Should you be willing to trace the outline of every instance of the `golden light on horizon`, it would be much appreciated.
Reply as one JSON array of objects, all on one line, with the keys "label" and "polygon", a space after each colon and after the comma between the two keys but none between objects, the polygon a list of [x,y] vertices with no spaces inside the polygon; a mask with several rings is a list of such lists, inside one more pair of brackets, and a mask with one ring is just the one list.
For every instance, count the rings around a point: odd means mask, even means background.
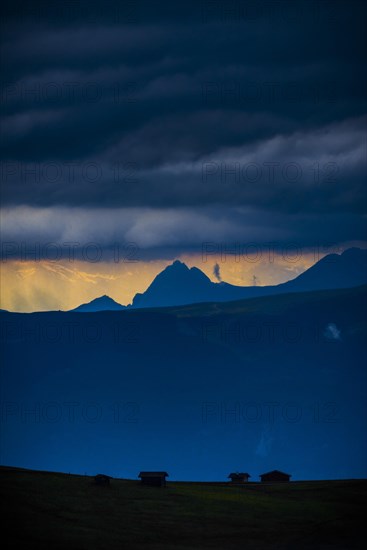
[{"label": "golden light on horizon", "polygon": [[[11,311],[24,312],[55,310],[68,310],[106,294],[123,305],[130,304],[136,292],[144,292],[158,273],[171,264],[173,260],[158,260],[116,263],[112,262],[100,262],[94,263],[77,260],[60,260],[56,262],[44,261],[7,261],[2,265],[0,298],[1,308]],[[182,255],[178,259],[186,263],[188,267],[199,267],[213,282],[218,282],[218,278],[214,275],[214,266],[218,263],[220,279],[228,283],[240,286],[251,286],[255,283],[260,286],[278,284],[294,278],[312,265],[316,261],[312,253],[304,254],[296,261],[290,260],[279,254],[275,254],[271,261],[265,254],[262,258],[249,257],[239,259],[227,254],[225,259],[218,254],[208,256],[206,262],[201,254],[191,255]]]}]

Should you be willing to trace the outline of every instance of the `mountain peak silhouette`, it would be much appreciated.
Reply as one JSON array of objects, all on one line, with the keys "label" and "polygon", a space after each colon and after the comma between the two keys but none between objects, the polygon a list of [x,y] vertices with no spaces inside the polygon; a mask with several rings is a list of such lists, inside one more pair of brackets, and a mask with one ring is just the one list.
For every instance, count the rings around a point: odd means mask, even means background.
[{"label": "mountain peak silhouette", "polygon": [[115,311],[125,309],[126,306],[121,305],[107,295],[104,295],[94,299],[90,302],[81,305],[70,311],[79,312],[87,312],[106,311],[110,311],[114,310]]},{"label": "mountain peak silhouette", "polygon": [[193,280],[195,276],[198,280],[199,276],[201,280],[205,280],[210,282],[210,280],[201,270],[196,267],[189,268],[185,263],[179,260],[175,260],[174,262],[165,268],[162,272],[158,274],[155,280],[163,276],[165,279],[169,279],[178,281],[179,278],[182,277],[188,280]]},{"label": "mountain peak silhouette", "polygon": [[136,294],[131,307],[137,308],[148,307],[164,307],[203,302],[221,302],[291,292],[344,288],[348,288],[365,284],[367,283],[367,251],[357,248],[351,248],[340,254],[329,254],[321,259],[308,269],[293,280],[274,286],[235,286],[222,281],[221,283],[213,282],[197,267],[190,268],[183,262],[176,260],[157,275],[147,290],[143,293]]},{"label": "mountain peak silhouette", "polygon": [[171,305],[192,303],[194,301],[206,301],[212,297],[207,293],[212,284],[209,278],[199,269],[195,267],[190,268],[184,263],[178,260],[176,260],[157,275],[144,294],[136,294],[133,301],[132,307],[162,307]]},{"label": "mountain peak silhouette", "polygon": [[324,257],[299,276],[291,281],[279,285],[287,288],[291,291],[306,291],[322,289],[331,289],[346,288],[366,284],[367,280],[367,250],[356,248],[351,248],[346,250],[341,254],[330,254]]},{"label": "mountain peak silhouette", "polygon": [[[144,293],[136,293],[130,308],[168,307],[204,302],[222,302],[292,292],[349,288],[367,284],[367,250],[356,248],[346,249],[342,254],[329,254],[321,259],[304,272],[292,280],[275,286],[237,286],[224,282],[214,282],[197,267],[188,267],[183,261],[175,260],[158,274]],[[72,310],[77,312],[121,310],[126,307],[116,302],[106,294]]]},{"label": "mountain peak silhouette", "polygon": [[168,265],[163,271],[164,272],[168,271],[171,272],[177,272],[175,273],[181,272],[185,272],[189,271],[189,269],[187,265],[179,260],[175,260],[172,264]]}]

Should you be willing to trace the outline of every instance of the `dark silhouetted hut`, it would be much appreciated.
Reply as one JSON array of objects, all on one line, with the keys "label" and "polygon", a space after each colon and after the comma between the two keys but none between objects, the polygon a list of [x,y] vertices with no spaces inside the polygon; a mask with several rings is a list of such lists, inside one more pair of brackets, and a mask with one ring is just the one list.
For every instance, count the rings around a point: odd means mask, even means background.
[{"label": "dark silhouetted hut", "polygon": [[168,473],[167,472],[157,471],[143,471],[145,472],[140,472],[138,477],[141,479],[141,483],[145,485],[154,486],[160,486],[158,487],[166,486],[166,477],[168,477]]},{"label": "dark silhouetted hut", "polygon": [[109,476],[104,474],[97,474],[94,478],[94,483],[98,485],[109,485],[110,483],[110,479],[113,479]]},{"label": "dark silhouetted hut", "polygon": [[291,477],[291,475],[277,470],[274,470],[260,475],[261,482],[266,483],[268,483],[289,482]]},{"label": "dark silhouetted hut", "polygon": [[237,473],[233,473],[229,474],[228,478],[231,480],[231,483],[235,483],[238,484],[242,483],[246,483],[248,482],[250,477],[251,477],[250,474],[246,473],[242,473],[236,472]]}]

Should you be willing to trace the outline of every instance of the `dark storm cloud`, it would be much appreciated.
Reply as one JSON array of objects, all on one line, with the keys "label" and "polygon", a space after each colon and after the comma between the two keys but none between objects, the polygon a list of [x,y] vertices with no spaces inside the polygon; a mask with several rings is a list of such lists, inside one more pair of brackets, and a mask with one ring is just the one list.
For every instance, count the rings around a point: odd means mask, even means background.
[{"label": "dark storm cloud", "polygon": [[[96,207],[196,207],[215,204],[230,205],[244,205],[286,214],[299,212],[320,213],[332,211],[364,214],[366,156],[363,141],[365,133],[366,118],[348,120],[311,131],[298,131],[286,136],[273,135],[234,147],[226,147],[194,159],[179,153],[167,145],[167,161],[161,164],[156,161],[152,166],[142,164],[140,154],[153,159],[154,150],[147,145],[159,141],[156,126],[148,126],[139,132],[132,132],[108,150],[87,160],[30,162],[23,163],[7,162],[2,164],[2,178],[8,182],[3,191],[4,202],[15,205],[14,197],[22,197],[22,203],[42,206],[65,205]],[[246,125],[261,125],[255,115],[242,115],[240,119]],[[206,115],[196,115],[201,129],[206,128]],[[18,126],[33,124],[31,119],[19,120]],[[46,118],[56,114],[44,112]],[[145,150],[142,143],[147,143]]]},{"label": "dark storm cloud", "polygon": [[[299,220],[329,215],[329,234],[336,230],[343,216],[348,216],[348,238],[361,238],[361,217],[364,212],[366,154],[364,140],[366,78],[364,72],[366,45],[364,34],[365,3],[361,1],[275,1],[251,2],[208,0],[175,4],[148,2],[106,2],[99,4],[74,0],[60,3],[36,2],[6,3],[3,45],[2,127],[3,159],[1,174],[3,206],[64,207],[87,207],[86,213],[99,208],[201,209],[223,206],[223,218],[231,219],[230,208],[245,207],[264,214],[264,222],[270,231],[269,214],[285,225],[290,214],[301,239],[306,228]],[[203,229],[205,214],[200,219],[194,216],[197,227]],[[182,238],[173,245],[182,246]]]},{"label": "dark storm cloud", "polygon": [[286,217],[280,214],[257,211],[249,208],[221,207],[161,209],[94,209],[78,208],[74,209],[57,207],[45,209],[19,207],[3,211],[1,256],[4,262],[15,259],[27,260],[77,258],[92,262],[97,251],[100,260],[116,261],[115,251],[119,251],[121,260],[126,249],[132,250],[137,261],[156,259],[173,259],[182,254],[204,254],[209,258],[216,254],[230,255],[246,249],[248,255],[256,253],[257,249],[298,250],[319,248],[328,252],[337,251],[340,243],[353,241],[365,229],[363,220],[351,214],[291,214]]}]

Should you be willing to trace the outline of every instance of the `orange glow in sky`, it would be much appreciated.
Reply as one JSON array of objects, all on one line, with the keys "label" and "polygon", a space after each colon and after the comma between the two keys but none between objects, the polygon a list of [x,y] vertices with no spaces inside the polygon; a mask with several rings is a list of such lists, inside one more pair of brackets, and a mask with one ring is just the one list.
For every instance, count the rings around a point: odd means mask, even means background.
[{"label": "orange glow in sky", "polygon": [[[3,262],[1,274],[1,308],[12,311],[25,312],[51,310],[66,310],[71,309],[105,294],[122,304],[126,305],[130,303],[137,292],[144,292],[158,273],[171,264],[173,260],[160,260],[129,262],[99,262],[95,263],[76,260],[72,261],[62,260],[55,262],[18,261]],[[197,266],[213,281],[218,281],[213,272],[214,265],[218,263],[222,281],[241,286],[251,286],[255,283],[260,286],[278,284],[294,278],[312,265],[315,261],[313,253],[304,254],[294,262],[275,254],[272,260],[265,254],[260,258],[252,257],[236,259],[232,256],[228,256],[224,259],[219,255],[210,255],[205,262],[201,254],[182,256],[178,258],[190,267]]]}]

